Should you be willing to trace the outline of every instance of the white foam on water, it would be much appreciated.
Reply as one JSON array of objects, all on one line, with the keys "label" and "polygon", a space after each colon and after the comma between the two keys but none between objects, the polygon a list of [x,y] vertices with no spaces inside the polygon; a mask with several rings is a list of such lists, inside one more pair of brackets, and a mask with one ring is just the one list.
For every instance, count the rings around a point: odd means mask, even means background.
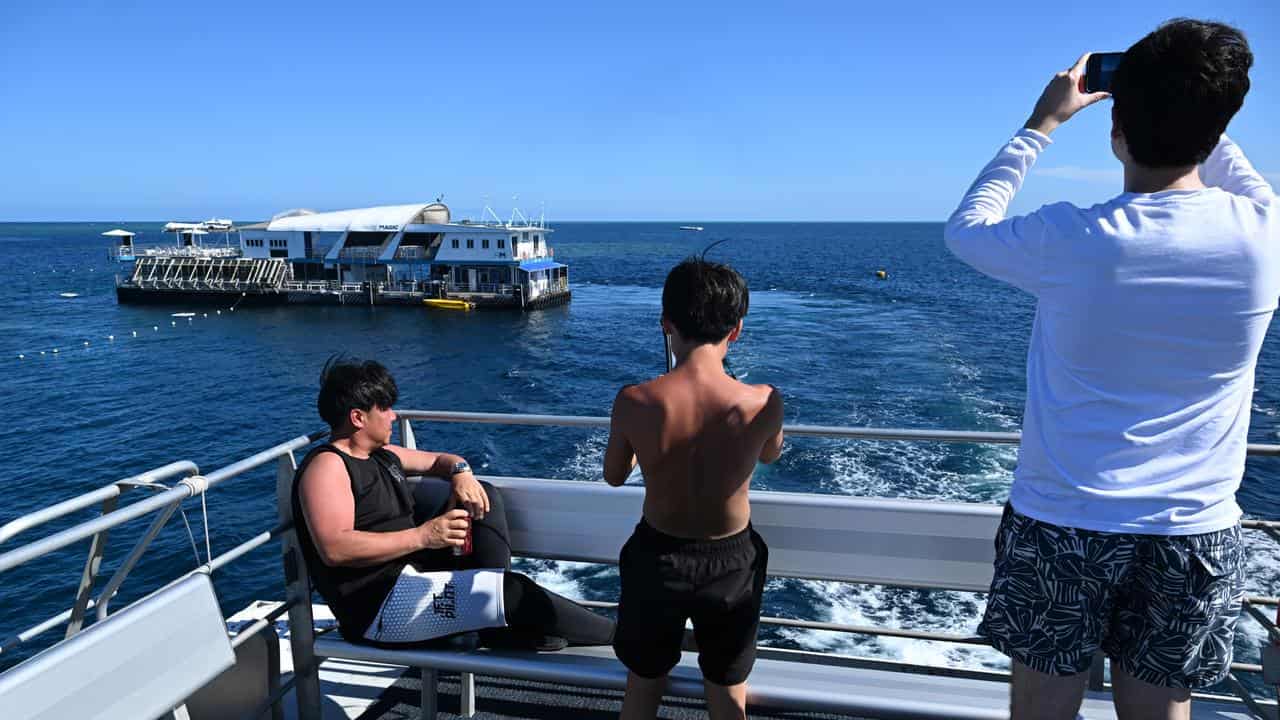
[{"label": "white foam on water", "polygon": [[853,442],[827,448],[828,462],[835,486],[841,493],[850,495],[978,502],[994,502],[1006,496],[1017,449],[1007,446],[983,446],[968,458],[969,472],[959,473],[944,466],[952,459],[955,447],[945,443],[873,442]]},{"label": "white foam on water", "polygon": [[[823,581],[799,581],[804,593],[827,600],[815,620],[840,624],[936,631],[968,635],[973,633],[986,603],[977,594],[956,592],[929,592],[927,602],[936,607],[926,614],[921,602],[924,592]],[[1008,668],[1007,660],[998,652],[988,647],[909,639],[790,628],[783,628],[781,634],[804,649],[848,655],[878,657],[931,666]],[[772,580],[771,588],[786,589]]]},{"label": "white foam on water", "polygon": [[608,432],[601,430],[594,430],[587,437],[576,444],[572,455],[564,460],[557,470],[557,478],[589,481],[602,479],[603,471],[603,460],[608,441]]},{"label": "white foam on water", "polygon": [[[887,442],[830,442],[817,450],[825,454],[834,492],[840,494],[992,503],[1006,498],[1018,454],[1014,445]],[[792,580],[818,614],[818,619],[834,623],[910,629],[973,635],[985,609],[984,594],[946,591],[921,591],[833,582]],[[919,640],[788,629],[782,634],[791,641],[813,650],[880,657],[933,666],[1008,669],[1008,659],[990,647]],[[1004,431],[1017,430],[1017,423],[1001,404],[981,394],[981,372],[958,357],[953,346],[943,340],[938,346],[948,364],[947,398],[958,402],[962,425]],[[911,408],[937,398],[903,398],[904,418],[890,421],[850,418],[846,424],[929,426],[937,423],[911,414]]]},{"label": "white foam on water", "polygon": [[513,569],[527,575],[542,587],[569,598],[581,600],[585,598],[582,585],[577,578],[598,573],[600,568],[609,567],[585,563],[563,561],[522,559],[513,559]]},{"label": "white foam on water", "polygon": [[[1247,595],[1274,596],[1280,593],[1280,545],[1261,532],[1246,530],[1243,534],[1243,543],[1245,550],[1245,590]],[[1269,640],[1267,632],[1254,618],[1246,613],[1242,615],[1237,624],[1236,651],[1236,661],[1255,663],[1260,662],[1260,645]],[[1272,607],[1259,607],[1274,622],[1276,609]]]}]

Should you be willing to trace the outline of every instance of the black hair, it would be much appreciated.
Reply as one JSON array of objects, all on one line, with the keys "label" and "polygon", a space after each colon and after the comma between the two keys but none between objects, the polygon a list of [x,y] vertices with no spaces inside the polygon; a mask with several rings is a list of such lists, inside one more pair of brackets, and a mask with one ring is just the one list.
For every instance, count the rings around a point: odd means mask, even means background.
[{"label": "black hair", "polygon": [[1236,28],[1220,23],[1178,18],[1165,23],[1125,51],[1112,79],[1112,93],[1117,121],[1133,160],[1146,168],[1179,167],[1202,163],[1214,149],[1232,117],[1239,110],[1250,87],[1248,72],[1254,60],[1244,35]]},{"label": "black hair", "polygon": [[334,355],[326,362],[320,377],[320,389],[317,399],[317,406],[320,416],[334,430],[341,429],[346,422],[352,409],[371,410],[376,406],[381,409],[391,408],[398,400],[398,387],[388,370],[377,361],[361,361]]},{"label": "black hair", "polygon": [[739,273],[727,265],[708,261],[703,257],[690,257],[679,264],[669,272],[664,285],[662,297],[663,314],[675,327],[684,340],[702,343],[716,343],[726,338],[748,311],[749,293],[746,282]]}]

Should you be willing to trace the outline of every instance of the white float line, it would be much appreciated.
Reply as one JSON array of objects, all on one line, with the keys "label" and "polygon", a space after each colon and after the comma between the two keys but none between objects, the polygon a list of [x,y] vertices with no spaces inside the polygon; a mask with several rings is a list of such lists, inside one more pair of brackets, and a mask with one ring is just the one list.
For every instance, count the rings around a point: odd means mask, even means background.
[{"label": "white float line", "polygon": [[[40,350],[41,351],[22,352],[17,354],[17,359],[21,361],[31,357],[44,356],[48,354],[59,355],[62,348],[54,348],[50,351]],[[113,343],[117,337],[113,334],[106,336],[107,342]],[[91,342],[87,340],[82,341],[82,346],[86,348],[91,347]],[[135,338],[138,337],[138,330],[131,330],[131,337]],[[195,316],[193,315],[185,318],[190,325]],[[203,312],[200,317],[209,318],[209,313]],[[215,311],[215,315],[221,315],[223,310],[219,309]],[[154,324],[152,330],[158,332],[159,326]],[[176,321],[171,321],[171,326],[176,328]],[[233,313],[235,309],[233,305],[228,310]]]}]

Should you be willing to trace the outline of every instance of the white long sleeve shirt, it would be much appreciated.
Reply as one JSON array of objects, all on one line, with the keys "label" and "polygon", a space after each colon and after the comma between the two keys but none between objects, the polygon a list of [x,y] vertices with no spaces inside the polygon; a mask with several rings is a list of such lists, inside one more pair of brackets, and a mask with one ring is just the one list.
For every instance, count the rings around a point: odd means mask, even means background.
[{"label": "white long sleeve shirt", "polygon": [[1269,184],[1255,171],[1237,146],[1224,136],[1200,171],[1206,189],[1145,194],[1127,192],[1088,209],[1058,202],[1025,216],[1005,219],[1008,205],[1049,138],[1024,128],[985,167],[945,227],[945,243],[956,256],[979,271],[1030,292],[1038,302],[1027,359],[1027,393],[1021,445],[1010,500],[1016,511],[1052,524],[1107,532],[1177,535],[1211,532],[1233,526],[1241,515],[1234,496],[1243,474],[1256,361],[1280,293],[1280,207]]}]

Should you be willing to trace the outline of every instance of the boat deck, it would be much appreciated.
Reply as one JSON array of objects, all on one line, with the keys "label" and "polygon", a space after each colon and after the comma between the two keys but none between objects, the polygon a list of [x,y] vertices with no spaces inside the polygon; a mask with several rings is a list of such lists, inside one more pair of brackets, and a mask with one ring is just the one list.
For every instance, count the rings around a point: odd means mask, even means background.
[{"label": "boat deck", "polygon": [[[182,502],[257,468],[276,465],[276,496],[288,498],[297,468],[295,454],[327,435],[318,431],[290,439],[204,475],[190,459],[170,462],[0,525],[0,541],[75,512],[101,507],[99,516],[0,553],[0,573],[90,538],[88,581],[82,581],[73,606],[1,642],[4,653],[60,626],[71,625],[73,635],[0,676],[0,705],[25,717],[95,717],[104,702],[118,702],[122,686],[142,688],[125,699],[124,717],[154,717],[182,703],[193,718],[296,717],[304,711],[309,720],[416,716],[425,684],[445,673],[446,691],[426,695],[426,710],[474,708],[486,717],[547,717],[615,715],[626,676],[609,647],[573,648],[543,656],[500,650],[382,649],[346,643],[331,635],[313,639],[312,631],[334,628],[328,608],[316,605],[299,556],[287,501],[278,524],[215,556],[206,545],[207,562],[111,615],[109,601]],[[981,592],[990,585],[991,548],[1000,508],[987,505],[760,491],[752,499],[754,521],[771,543],[770,566],[775,575],[828,581]],[[949,669],[912,662],[763,646],[750,684],[756,717],[849,717],[1007,720],[1007,673],[977,668]],[[550,479],[487,476],[504,493],[514,555],[577,562],[612,564],[641,508],[643,489]],[[282,543],[286,602],[256,602],[226,620],[208,575],[272,542]],[[1266,654],[1261,665],[1244,658],[1233,663],[1229,686],[1240,697],[1197,695],[1191,711],[1194,720],[1275,720],[1273,690],[1256,682],[1276,670]],[[608,418],[406,410],[399,412],[400,434],[408,448],[417,446],[411,421],[604,428]],[[788,425],[792,437],[832,437],[865,440],[1015,443],[1018,435],[1005,433]],[[978,639],[957,633],[768,616],[771,625],[946,643],[977,643]],[[705,714],[696,655],[686,651],[675,671],[663,718]],[[150,514],[152,522],[95,597],[93,570],[103,558],[106,531]],[[1097,681],[1080,711],[1084,720],[1115,720],[1105,684]],[[1246,617],[1280,640],[1268,614],[1280,597],[1249,596]],[[1244,529],[1280,541],[1280,521],[1245,520]],[[160,491],[118,508],[118,496],[139,485]],[[148,648],[173,661],[117,662]],[[1250,444],[1250,454],[1280,456],[1280,445]],[[475,688],[447,675],[446,670],[477,672]],[[89,611],[107,618],[83,632],[76,632]],[[416,667],[437,668],[419,683]],[[294,650],[305,667],[293,672]],[[183,658],[208,660],[199,667]]]}]

